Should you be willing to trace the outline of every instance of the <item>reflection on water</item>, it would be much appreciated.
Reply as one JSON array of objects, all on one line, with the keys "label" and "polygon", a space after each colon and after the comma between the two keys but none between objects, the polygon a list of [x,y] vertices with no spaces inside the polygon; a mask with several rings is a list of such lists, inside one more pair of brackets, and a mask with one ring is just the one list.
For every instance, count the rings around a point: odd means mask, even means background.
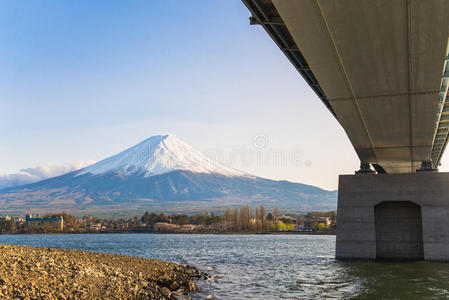
[{"label": "reflection on water", "polygon": [[353,278],[361,280],[361,290],[355,295],[359,298],[382,299],[443,299],[449,297],[449,264],[445,263],[429,262],[420,261],[418,262],[382,262],[355,262],[341,263],[349,279]]},{"label": "reflection on water", "polygon": [[22,244],[48,247],[71,248],[148,257],[190,264],[214,276],[214,280],[199,282],[200,292],[192,296],[201,300],[211,293],[217,299],[321,299],[325,298],[348,299],[434,299],[449,298],[449,264],[428,262],[384,262],[362,261],[338,261],[334,260],[335,236],[275,235],[198,235],[108,234],[97,234],[93,235],[30,235],[0,236],[0,243]]}]

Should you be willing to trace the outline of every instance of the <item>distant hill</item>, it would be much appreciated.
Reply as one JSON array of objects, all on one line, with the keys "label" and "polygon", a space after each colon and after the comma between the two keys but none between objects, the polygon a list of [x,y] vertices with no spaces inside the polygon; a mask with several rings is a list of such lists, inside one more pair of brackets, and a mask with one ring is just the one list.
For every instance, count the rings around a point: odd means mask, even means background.
[{"label": "distant hill", "polygon": [[268,207],[273,206],[292,211],[327,210],[336,210],[337,191],[327,191],[313,186],[285,181],[275,181],[254,176],[234,169],[212,160],[172,135],[164,135],[152,137],[122,152],[79,170],[31,184],[0,190],[0,212],[25,212],[38,210],[51,211],[99,211],[134,211],[146,209],[169,211],[211,211],[243,204],[257,205],[262,203]]}]

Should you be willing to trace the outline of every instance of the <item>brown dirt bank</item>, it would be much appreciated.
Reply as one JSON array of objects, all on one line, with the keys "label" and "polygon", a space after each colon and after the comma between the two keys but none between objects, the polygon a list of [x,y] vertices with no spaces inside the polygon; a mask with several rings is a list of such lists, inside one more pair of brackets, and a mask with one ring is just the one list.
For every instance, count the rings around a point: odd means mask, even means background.
[{"label": "brown dirt bank", "polygon": [[0,299],[141,299],[182,299],[182,295],[196,290],[196,286],[192,280],[203,278],[207,276],[194,268],[173,263],[150,259],[119,255],[71,250],[22,246],[0,245]]}]

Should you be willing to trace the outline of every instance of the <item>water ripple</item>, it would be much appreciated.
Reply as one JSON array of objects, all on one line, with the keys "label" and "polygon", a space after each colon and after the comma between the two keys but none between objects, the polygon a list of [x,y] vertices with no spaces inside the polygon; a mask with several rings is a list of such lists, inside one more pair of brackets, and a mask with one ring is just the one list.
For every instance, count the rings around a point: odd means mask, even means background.
[{"label": "water ripple", "polygon": [[204,299],[209,295],[214,295],[215,299],[434,299],[449,298],[449,264],[426,262],[403,262],[399,263],[363,261],[343,262],[334,260],[335,236],[275,235],[163,235],[141,234],[111,234],[77,235],[22,235],[0,236],[0,243],[19,244],[48,247],[71,248],[139,256],[166,260],[193,265],[212,275],[215,279],[199,282],[200,292],[192,296],[195,299]]}]

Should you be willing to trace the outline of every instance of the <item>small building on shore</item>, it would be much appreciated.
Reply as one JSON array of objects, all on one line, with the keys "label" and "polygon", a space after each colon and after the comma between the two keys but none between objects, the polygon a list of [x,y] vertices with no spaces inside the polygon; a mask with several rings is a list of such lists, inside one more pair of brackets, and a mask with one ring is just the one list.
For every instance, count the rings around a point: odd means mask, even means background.
[{"label": "small building on shore", "polygon": [[170,231],[178,229],[179,227],[178,225],[164,222],[158,222],[153,225],[153,229],[155,232],[158,231]]},{"label": "small building on shore", "polygon": [[314,228],[314,224],[319,225],[319,224],[323,224],[325,227],[329,227],[331,224],[332,223],[330,218],[328,217],[316,217],[314,218],[306,218],[304,221],[304,230],[308,231],[312,231]]},{"label": "small building on shore", "polygon": [[187,225],[183,225],[179,228],[183,231],[192,231],[198,227],[198,225],[190,224],[185,224]]},{"label": "small building on shore", "polygon": [[96,230],[98,231],[102,229],[103,227],[101,223],[96,223],[94,224],[90,224],[89,227],[90,230]]},{"label": "small building on shore", "polygon": [[39,214],[35,217],[33,217],[31,213],[26,216],[26,222],[27,226],[31,227],[35,227],[39,226],[41,227],[49,225],[50,226],[58,230],[63,231],[64,227],[64,220],[62,216],[56,217],[39,217]]},{"label": "small building on shore", "polygon": [[13,220],[12,219],[10,216],[6,215],[2,216],[0,216],[0,220],[7,221]]}]

